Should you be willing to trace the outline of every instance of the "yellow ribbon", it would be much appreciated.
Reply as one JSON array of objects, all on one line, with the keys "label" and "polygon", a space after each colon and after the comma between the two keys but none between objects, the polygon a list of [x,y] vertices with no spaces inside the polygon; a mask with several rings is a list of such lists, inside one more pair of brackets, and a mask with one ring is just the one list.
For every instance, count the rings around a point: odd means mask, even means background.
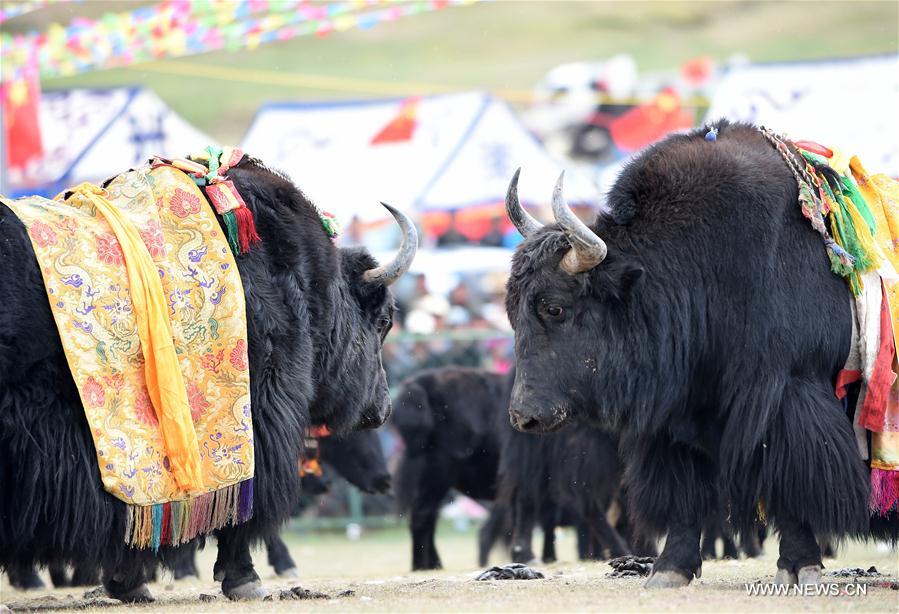
[{"label": "yellow ribbon", "polygon": [[182,490],[190,492],[204,489],[198,442],[191,416],[188,397],[172,338],[172,330],[163,289],[158,270],[136,227],[120,213],[118,209],[106,199],[106,190],[89,183],[83,183],[72,190],[87,197],[106,220],[120,244],[129,281],[133,308],[145,363],[145,377],[149,395],[155,410],[175,481]]}]

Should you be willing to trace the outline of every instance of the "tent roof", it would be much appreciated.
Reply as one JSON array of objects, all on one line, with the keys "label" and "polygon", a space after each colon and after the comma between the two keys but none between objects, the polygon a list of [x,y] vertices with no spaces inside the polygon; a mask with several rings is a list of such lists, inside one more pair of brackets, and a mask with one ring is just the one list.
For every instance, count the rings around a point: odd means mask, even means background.
[{"label": "tent roof", "polygon": [[[275,103],[262,106],[241,145],[245,151],[288,173],[304,192],[322,207],[347,220],[356,214],[364,222],[385,216],[377,201],[386,201],[408,211],[452,210],[502,201],[510,178],[517,167],[523,167],[519,194],[523,203],[532,206],[549,203],[554,182],[565,165],[552,157],[528,131],[505,102],[479,92],[406,99],[303,103]],[[566,175],[566,196],[572,204],[598,205],[600,195],[590,179],[571,170]],[[392,141],[373,144],[373,140],[391,126],[401,134]]]},{"label": "tent roof", "polygon": [[83,181],[98,181],[143,163],[154,154],[183,155],[213,143],[210,138],[186,122],[152,91],[142,87],[99,89],[80,88],[42,92],[39,110],[44,156],[23,175],[9,177],[12,196],[37,193],[51,196],[65,188]]}]

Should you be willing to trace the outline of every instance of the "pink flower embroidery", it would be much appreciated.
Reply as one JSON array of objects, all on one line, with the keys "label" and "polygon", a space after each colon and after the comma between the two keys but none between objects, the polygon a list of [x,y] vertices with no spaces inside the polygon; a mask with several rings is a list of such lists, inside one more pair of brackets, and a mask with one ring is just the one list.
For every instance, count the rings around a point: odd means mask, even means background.
[{"label": "pink flower embroidery", "polygon": [[230,353],[230,357],[229,359],[234,368],[241,371],[247,370],[248,366],[247,344],[245,340],[239,339],[235,347]]},{"label": "pink flower embroidery", "polygon": [[170,199],[170,209],[178,218],[185,218],[200,211],[200,202],[199,197],[183,189],[177,188]]},{"label": "pink flower embroidery", "polygon": [[40,221],[35,221],[31,228],[31,235],[33,239],[41,248],[45,248],[50,245],[57,245],[57,237],[55,233],[48,224]]},{"label": "pink flower embroidery", "polygon": [[201,363],[204,368],[215,373],[219,373],[219,368],[224,359],[224,349],[221,349],[217,354],[207,353],[201,359]]},{"label": "pink flower embroidery", "polygon": [[77,222],[72,218],[66,218],[60,222],[55,223],[55,226],[60,230],[65,232],[71,236],[73,236],[78,232],[79,226]]},{"label": "pink flower embroidery", "polygon": [[124,377],[122,373],[118,373],[108,376],[103,376],[103,381],[106,387],[111,389],[117,392],[121,391],[121,390],[124,385]]},{"label": "pink flower embroidery", "polygon": [[150,425],[158,425],[158,420],[147,390],[143,388],[135,401],[135,411],[138,418],[141,422]]},{"label": "pink flower embroidery", "polygon": [[210,407],[210,403],[205,398],[194,382],[189,382],[187,388],[189,404],[192,418],[194,421],[198,420],[203,413]]},{"label": "pink flower embroidery", "polygon": [[151,256],[158,257],[165,255],[165,249],[164,240],[159,222],[155,220],[148,221],[147,228],[139,233]]},{"label": "pink flower embroidery", "polygon": [[89,407],[95,408],[102,407],[105,403],[105,391],[99,382],[92,377],[89,377],[83,386],[83,392],[85,401]]},{"label": "pink flower embroidery", "polygon": [[123,253],[115,235],[111,233],[104,233],[97,238],[97,253],[100,260],[108,264],[120,265],[123,261]]}]

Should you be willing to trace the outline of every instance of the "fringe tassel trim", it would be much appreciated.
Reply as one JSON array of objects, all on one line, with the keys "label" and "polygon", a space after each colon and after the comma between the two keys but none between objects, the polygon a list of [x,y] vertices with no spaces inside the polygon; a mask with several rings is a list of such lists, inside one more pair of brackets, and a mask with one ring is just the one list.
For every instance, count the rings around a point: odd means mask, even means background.
[{"label": "fringe tassel trim", "polygon": [[162,546],[177,546],[187,542],[199,535],[228,526],[243,523],[253,516],[253,477],[239,483],[185,500],[144,506],[128,505],[125,543],[134,548],[158,550]]},{"label": "fringe tassel trim", "polygon": [[890,512],[899,502],[899,471],[896,471],[872,467],[871,471],[870,484],[871,485],[869,506],[871,513],[881,516],[887,516]]}]

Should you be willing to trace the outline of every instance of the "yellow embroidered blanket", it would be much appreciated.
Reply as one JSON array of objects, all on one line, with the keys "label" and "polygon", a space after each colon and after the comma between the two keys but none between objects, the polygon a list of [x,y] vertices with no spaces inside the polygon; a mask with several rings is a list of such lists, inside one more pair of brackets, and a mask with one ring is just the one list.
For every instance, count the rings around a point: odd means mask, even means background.
[{"label": "yellow embroidered blanket", "polygon": [[130,505],[126,542],[138,547],[177,545],[207,531],[247,520],[252,512],[252,481],[254,466],[244,295],[234,258],[210,206],[192,179],[176,168],[162,166],[129,171],[113,179],[104,191],[87,183],[51,201],[38,197],[2,201],[24,222],[36,254],[66,357],[91,429],[104,489]]}]

